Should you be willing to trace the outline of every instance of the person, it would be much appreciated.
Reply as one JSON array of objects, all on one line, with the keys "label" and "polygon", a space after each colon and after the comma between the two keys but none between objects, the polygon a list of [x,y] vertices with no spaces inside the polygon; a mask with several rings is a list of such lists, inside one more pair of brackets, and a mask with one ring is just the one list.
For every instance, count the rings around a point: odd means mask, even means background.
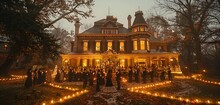
[{"label": "person", "polygon": [[60,82],[60,71],[58,67],[57,72],[57,73],[55,77],[55,82]]},{"label": "person", "polygon": [[42,76],[42,83],[46,82],[47,79],[46,74],[47,76],[47,71],[44,70]]},{"label": "person", "polygon": [[121,85],[120,81],[121,83],[121,73],[120,69],[116,72],[116,76],[117,86],[117,90],[120,90]]},{"label": "person", "polygon": [[139,68],[136,68],[134,72],[135,80],[136,83],[139,83],[139,70],[140,72]]},{"label": "person", "polygon": [[43,77],[41,69],[41,67],[38,71],[38,75],[37,84],[41,84],[43,81]]},{"label": "person", "polygon": [[88,72],[86,70],[85,68],[82,74],[83,84],[83,88],[84,90],[87,86],[88,78]]},{"label": "person", "polygon": [[100,85],[102,85],[102,87],[105,83],[105,74],[103,69],[101,69],[100,74],[101,78],[100,76]]},{"label": "person", "polygon": [[101,76],[100,71],[99,69],[96,75],[96,91],[99,92],[100,90],[100,84]]},{"label": "person", "polygon": [[172,80],[171,70],[169,66],[168,68],[168,79],[171,80]]},{"label": "person", "polygon": [[38,76],[37,72],[38,74],[37,69],[35,69],[34,72],[33,84],[36,85],[37,84]]},{"label": "person", "polygon": [[73,71],[73,79],[74,77],[73,81],[77,81],[78,79],[77,67],[75,67]]},{"label": "person", "polygon": [[29,68],[27,72],[27,77],[25,83],[25,88],[29,88],[32,87],[32,75],[31,68]]},{"label": "person", "polygon": [[153,68],[150,72],[150,78],[151,82],[154,82],[154,72]]},{"label": "person", "polygon": [[92,70],[91,69],[90,67],[89,78],[89,86],[93,86],[93,82],[94,74]]},{"label": "person", "polygon": [[113,86],[112,79],[112,71],[113,70],[109,69],[106,76],[106,87],[109,87]]},{"label": "person", "polygon": [[46,75],[47,79],[47,82],[50,82],[48,83],[52,82],[52,70],[48,68],[47,73],[47,77]]},{"label": "person", "polygon": [[63,82],[64,80],[65,71],[64,73],[64,67],[63,67],[60,72],[60,82]]},{"label": "person", "polygon": [[146,68],[145,68],[142,75],[143,81],[143,83],[146,83],[147,73]]},{"label": "person", "polygon": [[71,66],[68,73],[68,82],[72,82],[73,80],[73,71]]},{"label": "person", "polygon": [[129,81],[127,82],[132,83],[132,77],[133,73],[132,68],[131,66],[128,73],[129,79],[128,78]]},{"label": "person", "polygon": [[161,81],[164,81],[165,79],[165,72],[164,69],[161,73],[160,77]]},{"label": "person", "polygon": [[152,70],[150,76],[151,74],[151,82],[154,82],[154,77],[157,76],[158,76],[157,73],[157,68],[155,64],[152,64]]}]

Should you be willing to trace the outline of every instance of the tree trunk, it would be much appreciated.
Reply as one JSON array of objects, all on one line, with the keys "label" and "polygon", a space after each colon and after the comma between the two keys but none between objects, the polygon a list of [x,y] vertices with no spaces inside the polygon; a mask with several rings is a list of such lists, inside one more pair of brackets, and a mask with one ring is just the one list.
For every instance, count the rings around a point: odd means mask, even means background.
[{"label": "tree trunk", "polygon": [[191,40],[189,40],[188,44],[187,42],[188,46],[187,45],[188,52],[186,57],[187,59],[186,63],[187,61],[187,65],[189,70],[193,70],[193,65],[192,67],[193,61],[192,63],[193,59],[193,55],[192,54],[193,50]]},{"label": "tree trunk", "polygon": [[195,48],[196,46],[195,51],[196,49],[196,56],[197,64],[196,67],[197,65],[197,70],[201,70],[203,66],[202,61],[202,57],[201,59],[202,55],[201,48],[201,43],[199,37],[195,38],[195,44],[196,42]]}]

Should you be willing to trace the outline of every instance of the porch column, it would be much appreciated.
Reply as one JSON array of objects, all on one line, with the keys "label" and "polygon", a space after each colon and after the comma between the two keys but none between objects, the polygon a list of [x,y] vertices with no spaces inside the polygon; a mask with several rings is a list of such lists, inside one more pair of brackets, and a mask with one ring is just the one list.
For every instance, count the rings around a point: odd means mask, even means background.
[{"label": "porch column", "polygon": [[93,64],[92,59],[89,59],[89,66],[93,66]]},{"label": "porch column", "polygon": [[134,58],[132,58],[130,59],[131,65],[132,66],[134,66]]},{"label": "porch column", "polygon": [[77,58],[76,60],[77,64],[76,62],[77,65],[75,66],[80,66],[80,58]]},{"label": "porch column", "polygon": [[128,67],[131,66],[131,59],[129,59],[131,58],[127,59],[127,63],[128,65],[127,64]]}]

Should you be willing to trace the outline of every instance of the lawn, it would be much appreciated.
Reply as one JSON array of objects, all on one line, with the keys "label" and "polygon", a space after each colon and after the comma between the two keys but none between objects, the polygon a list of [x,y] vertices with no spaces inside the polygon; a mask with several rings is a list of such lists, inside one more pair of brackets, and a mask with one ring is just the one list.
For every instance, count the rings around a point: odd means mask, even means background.
[{"label": "lawn", "polygon": [[[128,87],[139,86],[143,86],[151,83],[144,84],[140,83],[122,83],[122,89],[118,91],[112,92],[106,92],[102,91],[97,93],[95,89],[95,84],[91,87],[87,87],[88,93],[66,100],[61,103],[55,103],[61,105],[63,104],[68,105],[105,105],[109,104],[128,105],[179,105],[184,103],[181,101],[158,97],[148,95],[134,92],[131,92],[127,90]],[[0,101],[2,105],[36,105],[41,104],[44,102],[50,102],[50,100],[58,100],[63,97],[68,95],[74,91],[72,91],[53,87],[45,84],[33,86],[33,87],[29,89],[25,89],[23,85],[25,80],[14,80],[12,81],[4,81],[0,82]],[[183,97],[193,98],[219,100],[220,96],[220,86],[207,84],[193,80],[174,80],[171,84],[143,89],[145,91],[156,92],[161,93],[165,93],[168,95],[173,95],[179,97]],[[56,85],[60,85],[63,87],[67,86],[73,88],[77,88],[82,91],[82,82],[65,82],[63,83],[55,83]],[[104,85],[101,89],[105,89]],[[113,88],[116,87],[116,82],[115,84]]]},{"label": "lawn", "polygon": [[59,98],[68,94],[73,91],[71,91],[57,88],[50,87],[52,86],[44,85],[38,85],[33,87],[29,89],[25,89],[23,85],[24,81],[19,80],[14,81],[0,82],[0,101],[2,105],[27,105],[42,104],[43,102],[47,102],[51,100],[52,99],[59,99]]}]

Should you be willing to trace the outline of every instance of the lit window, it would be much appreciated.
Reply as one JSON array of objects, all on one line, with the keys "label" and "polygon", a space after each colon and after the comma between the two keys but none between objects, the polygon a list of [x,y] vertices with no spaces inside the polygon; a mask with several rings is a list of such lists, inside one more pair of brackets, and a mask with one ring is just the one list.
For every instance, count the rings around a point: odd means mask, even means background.
[{"label": "lit window", "polygon": [[144,31],[144,27],[140,27],[140,31],[143,32]]},{"label": "lit window", "polygon": [[133,49],[136,50],[137,50],[137,40],[134,40],[133,43]]},{"label": "lit window", "polygon": [[125,67],[125,60],[123,59],[121,60],[120,61],[120,67]]},{"label": "lit window", "polygon": [[124,41],[120,41],[120,51],[124,51]]},{"label": "lit window", "polygon": [[85,41],[83,43],[83,51],[88,51],[88,43],[89,42]]},{"label": "lit window", "polygon": [[140,42],[140,50],[145,50],[145,42],[146,41],[142,40]]},{"label": "lit window", "polygon": [[96,51],[100,51],[100,41],[97,41],[96,44]]},{"label": "lit window", "polygon": [[96,59],[95,64],[96,67],[100,67],[100,60],[98,59]]},{"label": "lit window", "polygon": [[108,45],[107,43],[108,47],[107,45],[108,50],[112,49],[112,41],[108,41]]},{"label": "lit window", "polygon": [[86,67],[87,65],[87,59],[83,59],[82,64],[83,67]]},{"label": "lit window", "polygon": [[133,32],[137,32],[138,31],[137,28],[133,28]]},{"label": "lit window", "polygon": [[147,40],[147,50],[150,50],[149,40],[148,42]]}]

